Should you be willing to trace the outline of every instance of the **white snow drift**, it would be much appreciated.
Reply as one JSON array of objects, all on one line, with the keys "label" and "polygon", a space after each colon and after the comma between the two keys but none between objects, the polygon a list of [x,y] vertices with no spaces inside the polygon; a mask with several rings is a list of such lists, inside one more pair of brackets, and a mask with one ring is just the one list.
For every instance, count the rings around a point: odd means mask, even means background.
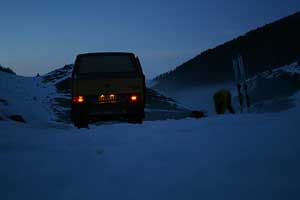
[{"label": "white snow drift", "polygon": [[0,122],[0,177],[1,199],[101,199],[126,199],[130,200],[151,199],[251,199],[299,199],[300,179],[300,147],[299,143],[300,139],[299,131],[300,127],[299,107],[285,112],[272,114],[259,114],[229,115],[207,118],[200,120],[187,119],[146,122],[142,125],[119,124],[94,126],[86,130],[78,130],[69,125],[53,123],[42,127],[35,125],[4,121]]}]

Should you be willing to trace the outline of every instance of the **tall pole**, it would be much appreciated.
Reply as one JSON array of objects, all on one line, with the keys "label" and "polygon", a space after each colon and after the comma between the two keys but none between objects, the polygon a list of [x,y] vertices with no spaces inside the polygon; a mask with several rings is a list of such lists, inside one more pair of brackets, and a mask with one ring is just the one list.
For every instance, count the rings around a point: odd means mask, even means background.
[{"label": "tall pole", "polygon": [[244,64],[243,58],[240,54],[238,57],[238,64],[240,71],[242,81],[243,91],[244,89],[243,93],[244,91],[245,100],[248,112],[249,112],[250,108],[250,98],[248,94],[248,87],[246,81],[245,69]]},{"label": "tall pole", "polygon": [[240,113],[244,112],[243,111],[243,96],[241,92],[241,79],[239,67],[239,64],[237,59],[233,59],[233,65],[235,77],[235,79],[238,95],[240,107]]},{"label": "tall pole", "polygon": [[[242,114],[244,105],[245,103],[247,108],[248,112],[250,111],[250,98],[248,94],[248,88],[246,80],[246,76],[244,63],[243,59],[244,58],[240,55],[233,59],[233,67],[235,76],[235,80],[238,93],[239,100],[240,106],[240,111]],[[244,100],[245,98],[245,102]]]}]

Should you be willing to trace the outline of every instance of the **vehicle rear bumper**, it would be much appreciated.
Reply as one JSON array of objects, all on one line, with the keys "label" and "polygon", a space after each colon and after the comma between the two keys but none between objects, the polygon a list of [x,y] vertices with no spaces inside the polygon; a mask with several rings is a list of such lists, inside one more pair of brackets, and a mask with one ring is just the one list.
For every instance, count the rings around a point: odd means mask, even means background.
[{"label": "vehicle rear bumper", "polygon": [[71,108],[73,113],[74,112],[87,112],[89,116],[90,115],[97,115],[101,116],[110,115],[119,115],[138,114],[143,114],[144,112],[144,108],[143,104],[139,103],[130,103],[132,104],[124,103],[104,103],[102,104],[96,103],[93,104],[72,104]]}]

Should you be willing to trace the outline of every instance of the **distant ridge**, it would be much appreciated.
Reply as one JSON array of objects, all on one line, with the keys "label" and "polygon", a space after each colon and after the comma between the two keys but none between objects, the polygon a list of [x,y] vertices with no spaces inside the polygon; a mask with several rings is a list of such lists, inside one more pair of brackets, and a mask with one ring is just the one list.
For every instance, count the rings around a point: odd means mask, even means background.
[{"label": "distant ridge", "polygon": [[257,73],[271,69],[300,60],[300,11],[294,14],[249,32],[244,35],[227,42],[212,49],[205,51],[188,61],[177,67],[173,70],[158,76],[154,79],[156,83],[153,88],[160,90],[169,90],[183,88],[193,86],[198,86],[208,84],[213,84],[233,80],[232,59],[239,54],[243,54],[246,67],[246,72],[248,76],[252,76]]},{"label": "distant ridge", "polygon": [[0,71],[12,74],[16,74],[11,68],[7,67],[5,67],[1,66],[1,63],[0,66]]}]

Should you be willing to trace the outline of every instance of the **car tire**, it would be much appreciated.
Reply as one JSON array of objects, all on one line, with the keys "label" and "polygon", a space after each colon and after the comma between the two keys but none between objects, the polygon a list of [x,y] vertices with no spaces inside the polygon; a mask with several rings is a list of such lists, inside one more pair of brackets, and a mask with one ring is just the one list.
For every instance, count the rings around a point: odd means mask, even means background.
[{"label": "car tire", "polygon": [[89,120],[88,117],[88,113],[86,111],[82,110],[77,110],[77,109],[72,111],[72,120],[75,127],[80,128],[88,128],[88,124]]},{"label": "car tire", "polygon": [[136,114],[129,114],[128,117],[128,123],[137,124],[142,124],[144,119],[144,117],[143,113],[138,113]]}]

